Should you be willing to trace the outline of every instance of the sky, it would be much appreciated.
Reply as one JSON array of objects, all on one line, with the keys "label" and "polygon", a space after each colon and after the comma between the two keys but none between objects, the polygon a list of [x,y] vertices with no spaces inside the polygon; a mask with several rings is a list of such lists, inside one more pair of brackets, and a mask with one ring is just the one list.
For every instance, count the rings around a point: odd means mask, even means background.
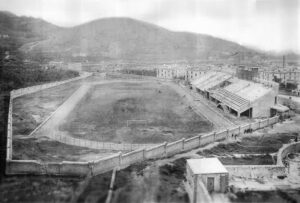
[{"label": "sky", "polygon": [[236,42],[243,45],[267,51],[279,52],[286,51],[292,51],[300,53],[300,0],[0,0],[0,10],[4,10],[12,12],[16,14],[41,18],[52,23],[60,26],[69,27],[77,25],[100,18],[111,17],[129,17],[155,24],[174,31],[184,31],[207,34]]}]

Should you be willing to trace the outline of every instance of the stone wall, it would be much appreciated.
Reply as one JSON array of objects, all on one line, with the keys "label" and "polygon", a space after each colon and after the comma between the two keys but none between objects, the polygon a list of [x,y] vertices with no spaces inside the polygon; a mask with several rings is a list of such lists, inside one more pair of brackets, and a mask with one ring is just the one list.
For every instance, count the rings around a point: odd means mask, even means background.
[{"label": "stone wall", "polygon": [[261,178],[277,178],[277,176],[281,176],[285,175],[285,168],[284,166],[272,165],[227,165],[229,166],[225,166],[229,173],[229,176],[230,178],[235,177],[240,177],[252,179]]},{"label": "stone wall", "polygon": [[284,144],[282,148],[279,149],[277,156],[277,165],[282,166],[286,166],[286,162],[285,164],[284,160],[289,153],[300,153],[300,142],[293,142],[295,143],[285,144]]}]

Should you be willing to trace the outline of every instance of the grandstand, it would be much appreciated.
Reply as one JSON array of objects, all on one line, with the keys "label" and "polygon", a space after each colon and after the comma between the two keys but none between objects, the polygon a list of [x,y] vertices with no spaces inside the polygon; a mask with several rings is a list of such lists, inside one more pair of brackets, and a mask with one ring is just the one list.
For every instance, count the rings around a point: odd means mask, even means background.
[{"label": "grandstand", "polygon": [[274,89],[263,84],[257,83],[250,81],[243,80],[235,78],[233,78],[228,81],[230,84],[222,88],[219,88],[211,93],[211,99],[217,103],[221,103],[225,105],[234,113],[238,116],[243,115],[250,117],[266,117],[270,116],[270,107],[275,104],[275,98],[277,93]]},{"label": "grandstand", "polygon": [[266,117],[270,116],[270,107],[275,104],[275,99],[277,92],[273,87],[260,83],[252,81],[244,80],[236,78],[229,74],[221,72],[215,72],[211,71],[204,74],[200,77],[191,82],[192,88],[199,93],[203,95],[208,99],[216,103],[216,105],[222,109],[226,112],[232,113],[238,117],[242,116],[246,116],[251,118],[260,117]]}]

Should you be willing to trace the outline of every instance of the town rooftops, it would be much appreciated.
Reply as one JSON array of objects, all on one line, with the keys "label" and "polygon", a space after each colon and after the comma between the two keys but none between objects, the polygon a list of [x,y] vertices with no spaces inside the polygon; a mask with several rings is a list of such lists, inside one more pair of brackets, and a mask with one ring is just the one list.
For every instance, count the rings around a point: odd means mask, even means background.
[{"label": "town rooftops", "polygon": [[219,160],[218,158],[203,158],[199,159],[188,159],[187,162],[193,173],[194,174],[215,174],[224,173],[228,173],[227,169],[224,166]]}]

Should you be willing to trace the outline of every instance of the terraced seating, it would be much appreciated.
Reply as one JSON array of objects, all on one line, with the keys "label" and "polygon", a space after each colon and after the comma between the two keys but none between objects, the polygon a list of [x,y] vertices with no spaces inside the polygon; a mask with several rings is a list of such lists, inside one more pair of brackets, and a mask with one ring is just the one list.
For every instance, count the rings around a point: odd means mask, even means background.
[{"label": "terraced seating", "polygon": [[249,106],[250,108],[250,101],[239,96],[231,92],[220,88],[212,92],[211,97],[215,98],[216,99],[226,105],[232,109],[238,111],[236,112],[240,112],[247,109]]}]

